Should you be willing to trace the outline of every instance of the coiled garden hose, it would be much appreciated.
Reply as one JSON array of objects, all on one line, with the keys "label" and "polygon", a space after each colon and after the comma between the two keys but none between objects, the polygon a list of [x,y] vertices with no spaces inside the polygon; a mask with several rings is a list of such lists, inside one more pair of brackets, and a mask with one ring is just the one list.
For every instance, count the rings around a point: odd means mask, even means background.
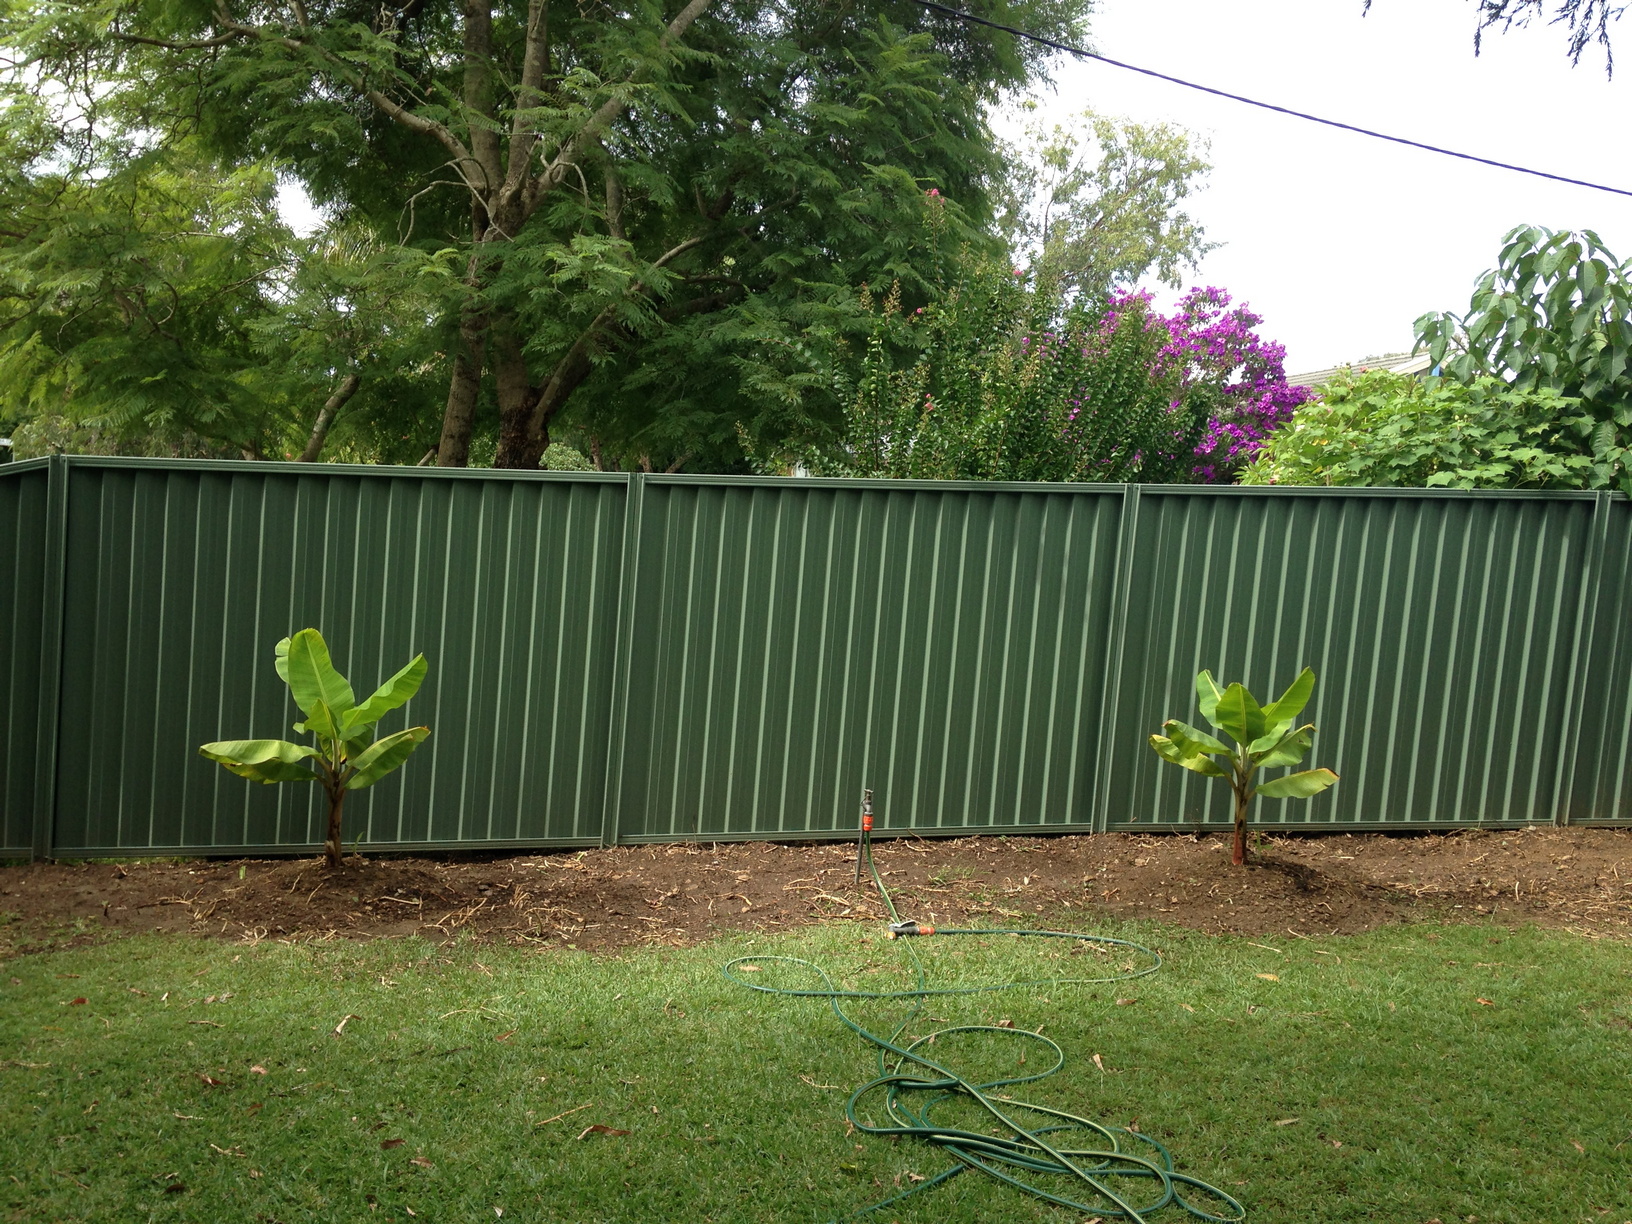
[{"label": "coiled garden hose", "polygon": [[[852,1092],[844,1110],[854,1129],[874,1135],[911,1137],[935,1145],[953,1158],[953,1165],[897,1194],[852,1212],[852,1219],[886,1208],[974,1169],[1024,1193],[1079,1212],[1142,1223],[1169,1206],[1210,1224],[1238,1224],[1247,1214],[1239,1202],[1219,1188],[1177,1171],[1168,1149],[1149,1135],[999,1094],[1000,1090],[1044,1079],[1064,1067],[1064,1052],[1052,1039],[1022,1029],[985,1025],[953,1025],[902,1043],[902,1036],[930,998],[1031,988],[1114,983],[1154,974],[1162,963],[1158,953],[1142,945],[1110,937],[1053,931],[997,928],[936,929],[900,917],[872,858],[870,811],[863,817],[857,863],[865,862],[890,917],[889,938],[903,939],[917,982],[911,990],[873,991],[844,988],[813,960],[789,956],[754,955],[735,958],[722,968],[727,979],[748,989],[776,995],[825,999],[839,1021],[877,1049],[878,1074]],[[1120,974],[1095,978],[1049,978],[1004,983],[931,987],[910,937],[968,935],[1059,939],[1127,950],[1149,963]],[[994,1034],[1043,1046],[1053,1057],[1051,1065],[1034,1073],[972,1083],[945,1065],[945,1054],[930,1058],[926,1048],[966,1034]],[[911,1009],[887,1037],[870,1031],[844,1011],[842,1000],[910,1000]],[[951,1101],[971,1102],[996,1123],[989,1133],[935,1123],[931,1112]],[[808,989],[746,981],[737,970],[747,966],[788,965],[816,979]],[[870,1123],[861,1114],[864,1099],[881,1104],[889,1124]],[[1032,1179],[1050,1175],[1066,1184],[1047,1189]]]}]

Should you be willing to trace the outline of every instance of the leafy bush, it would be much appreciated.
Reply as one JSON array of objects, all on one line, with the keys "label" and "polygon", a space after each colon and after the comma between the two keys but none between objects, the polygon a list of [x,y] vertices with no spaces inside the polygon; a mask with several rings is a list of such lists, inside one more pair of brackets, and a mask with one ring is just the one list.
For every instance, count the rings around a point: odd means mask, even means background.
[{"label": "leafy bush", "polygon": [[[878,302],[865,293],[861,305],[872,321],[858,375],[850,386],[839,436],[792,458],[819,474],[954,479],[1175,482],[1228,480],[1308,394],[1284,380],[1283,349],[1256,334],[1260,318],[1214,287],[1191,290],[1171,317],[1155,311],[1148,293],[1119,292],[1107,302],[1065,293],[1057,282],[984,263],[965,270],[951,289],[916,310],[903,310],[899,286]],[[760,459],[763,468],[784,471],[789,463]]]},{"label": "leafy bush", "polygon": [[1185,474],[1206,422],[1202,394],[1187,394],[1181,365],[1161,357],[1170,336],[1144,302],[1133,298],[1113,312],[1079,299],[1065,306],[1053,285],[1030,286],[1023,273],[982,265],[969,272],[941,298],[907,314],[894,288],[877,307],[869,297],[863,303],[876,317],[838,442],[802,458],[807,467],[822,474],[957,479],[1072,481],[1172,480]]},{"label": "leafy bush", "polygon": [[[1309,398],[1308,388],[1287,384],[1284,368],[1284,346],[1259,337],[1256,328],[1263,321],[1244,304],[1232,307],[1230,294],[1216,287],[1193,288],[1180,302],[1175,315],[1157,318],[1170,337],[1159,358],[1164,368],[1180,367],[1183,385],[1191,395],[1204,394],[1213,404],[1204,435],[1194,450],[1195,464],[1188,478],[1204,483],[1228,483],[1259,450],[1272,430],[1290,420],[1296,408]],[[1126,296],[1112,303],[1113,311],[1132,299]]]},{"label": "leafy bush", "polygon": [[241,458],[239,448],[211,441],[188,431],[157,424],[142,434],[123,433],[114,428],[78,421],[55,412],[26,418],[12,429],[13,457],[20,460],[56,454],[85,455],[123,455],[198,458]]},{"label": "leafy bush", "polygon": [[1608,463],[1591,450],[1597,436],[1595,422],[1581,411],[1579,401],[1545,387],[1522,392],[1496,378],[1482,375],[1466,385],[1443,377],[1421,381],[1385,370],[1340,376],[1324,388],[1320,398],[1298,409],[1291,423],[1275,431],[1239,479],[1245,484],[1492,488],[1594,488]]},{"label": "leafy bush", "polygon": [[1566,455],[1591,455],[1587,479],[1570,487],[1632,489],[1628,470],[1632,456],[1632,261],[1618,261],[1593,231],[1555,231],[1540,227],[1519,227],[1507,234],[1497,267],[1480,277],[1465,315],[1430,313],[1416,320],[1417,342],[1450,379],[1470,385],[1483,376],[1497,376],[1521,393],[1550,391],[1579,402],[1566,434],[1591,435],[1563,450]]},{"label": "leafy bush", "polygon": [[594,464],[577,449],[562,443],[551,443],[544,451],[540,465],[542,469],[558,471],[595,471]]}]

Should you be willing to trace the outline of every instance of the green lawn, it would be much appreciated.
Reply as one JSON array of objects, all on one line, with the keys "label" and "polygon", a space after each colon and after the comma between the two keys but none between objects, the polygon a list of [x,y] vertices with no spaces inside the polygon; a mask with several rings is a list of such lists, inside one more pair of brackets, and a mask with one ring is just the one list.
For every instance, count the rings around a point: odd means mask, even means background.
[{"label": "green lawn", "polygon": [[[422,942],[242,946],[149,937],[0,963],[0,1215],[13,1220],[318,1221],[541,1221],[829,1221],[946,1166],[947,1158],[918,1144],[846,1135],[844,1095],[873,1072],[871,1053],[819,1003],[747,993],[721,979],[720,964],[734,954],[793,952],[878,981],[901,981],[903,948],[859,927],[727,940],[688,950],[657,949],[615,957]],[[1168,959],[1160,975],[1117,987],[1061,987],[932,1002],[927,1014],[957,1024],[1009,1019],[1059,1040],[1069,1060],[1063,1072],[1018,1094],[1161,1137],[1184,1170],[1237,1194],[1255,1224],[1355,1221],[1632,1222],[1632,958],[1626,945],[1548,931],[1419,925],[1324,941],[1222,939],[1151,927],[1108,931],[1151,941]],[[1072,1220],[1076,1217],[970,1174],[871,1218],[911,1224]],[[1076,971],[1059,945],[936,937],[917,946],[941,983]],[[900,1006],[870,1003],[854,1012],[881,1025]],[[1013,1058],[1020,1042],[969,1057]],[[580,1134],[592,1124],[630,1132]]]}]

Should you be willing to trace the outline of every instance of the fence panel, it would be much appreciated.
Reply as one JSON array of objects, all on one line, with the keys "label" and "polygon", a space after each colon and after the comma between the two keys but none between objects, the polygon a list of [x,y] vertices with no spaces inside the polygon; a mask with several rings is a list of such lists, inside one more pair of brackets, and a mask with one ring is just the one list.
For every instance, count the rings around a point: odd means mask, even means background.
[{"label": "fence panel", "polygon": [[1307,717],[1321,729],[1304,767],[1327,766],[1343,776],[1340,784],[1313,800],[1260,801],[1254,819],[1287,826],[1393,827],[1550,822],[1565,812],[1569,797],[1575,656],[1598,498],[1590,494],[1437,495],[1421,490],[1207,490],[1148,487],[1143,490],[1118,722],[1122,737],[1113,776],[1110,827],[1186,826],[1231,820],[1227,786],[1159,762],[1141,741],[1168,716],[1198,722],[1192,682],[1199,669],[1210,668],[1221,682],[1242,679],[1262,700],[1275,695],[1308,663],[1319,679]]},{"label": "fence panel", "polygon": [[34,814],[39,804],[41,736],[47,712],[46,692],[54,677],[46,676],[42,651],[48,600],[44,600],[48,551],[48,464],[41,460],[0,465],[0,858],[29,857],[34,847]]},{"label": "fence panel", "polygon": [[316,787],[251,785],[197,756],[197,744],[220,738],[287,735],[297,713],[273,667],[273,642],[301,626],[322,629],[338,664],[364,694],[421,650],[432,664],[424,688],[382,731],[425,722],[433,735],[400,773],[347,799],[347,836],[376,847],[581,842],[599,834],[625,480],[603,476],[523,478],[385,469],[74,460],[69,490],[63,710],[56,844],[63,853],[296,848],[322,840],[323,810]]},{"label": "fence panel", "polygon": [[618,833],[633,840],[816,834],[854,828],[862,786],[875,789],[879,828],[935,831],[1090,826],[1097,739],[1121,490],[1112,488],[656,478],[646,481],[635,565],[638,578],[618,807]]},{"label": "fence panel", "polygon": [[1632,781],[1625,766],[1632,757],[1632,625],[1627,624],[1627,600],[1632,591],[1632,502],[1606,496],[1599,507],[1602,523],[1601,556],[1579,673],[1581,686],[1575,736],[1578,758],[1569,816],[1574,823],[1632,822]]},{"label": "fence panel", "polygon": [[942,832],[1187,828],[1230,821],[1226,788],[1158,761],[1144,741],[1167,715],[1196,720],[1192,680],[1202,666],[1271,695],[1308,662],[1320,676],[1309,718],[1322,728],[1307,764],[1335,768],[1342,784],[1311,802],[1261,802],[1257,819],[1291,828],[1419,828],[1557,821],[1632,823],[1626,764],[1632,752],[1632,637],[1622,609],[1632,578],[1632,504],[1620,495],[984,484],[494,472],[59,457],[0,469],[0,619],[0,855],[299,851],[321,841],[323,811],[315,788],[253,786],[202,760],[195,748],[210,739],[283,734],[297,715],[272,667],[271,644],[304,624],[322,628],[343,670],[366,689],[422,649],[432,664],[423,692],[386,727],[428,722],[434,734],[403,772],[348,802],[347,837],[377,849],[847,835],[863,785],[875,789],[881,831]]}]

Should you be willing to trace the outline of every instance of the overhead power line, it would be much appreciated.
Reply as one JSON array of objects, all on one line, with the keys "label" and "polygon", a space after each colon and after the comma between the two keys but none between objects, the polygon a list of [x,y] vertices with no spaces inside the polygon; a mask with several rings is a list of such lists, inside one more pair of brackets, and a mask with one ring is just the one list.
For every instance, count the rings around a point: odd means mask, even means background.
[{"label": "overhead power line", "polygon": [[1266,110],[1345,131],[1467,161],[1559,182],[1632,198],[1632,191],[1551,173],[1428,144],[1295,110],[1186,80],[1178,77],[1124,62],[989,19],[931,0],[914,0],[921,6],[959,20],[1001,31],[1078,57],[1092,60],[1194,90]]}]

